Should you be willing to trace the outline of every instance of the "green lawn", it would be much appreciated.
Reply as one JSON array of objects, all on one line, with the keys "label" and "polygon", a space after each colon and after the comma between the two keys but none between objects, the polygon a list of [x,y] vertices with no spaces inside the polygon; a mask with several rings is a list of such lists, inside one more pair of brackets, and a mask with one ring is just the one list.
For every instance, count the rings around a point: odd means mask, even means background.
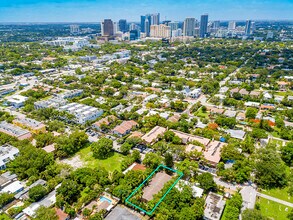
[{"label": "green lawn", "polygon": [[113,156],[104,160],[95,159],[93,156],[93,154],[90,147],[88,147],[83,149],[77,154],[80,156],[81,160],[85,162],[87,167],[104,167],[107,171],[111,171],[111,172],[115,170],[121,171],[121,167],[120,165],[123,160],[126,157],[122,155],[115,152]]},{"label": "green lawn", "polygon": [[203,112],[201,107],[196,113],[196,116],[203,118],[208,118],[208,114],[209,116],[208,112]]},{"label": "green lawn", "polygon": [[287,216],[290,212],[292,208],[286,206],[269,200],[262,198],[258,198],[258,203],[260,204],[260,208],[261,212],[263,215],[275,220],[287,220]]},{"label": "green lawn", "polygon": [[285,201],[293,203],[293,197],[292,197],[287,193],[288,189],[288,187],[287,187],[280,189],[281,188],[277,188],[268,190],[262,190],[261,193],[277,198]]}]

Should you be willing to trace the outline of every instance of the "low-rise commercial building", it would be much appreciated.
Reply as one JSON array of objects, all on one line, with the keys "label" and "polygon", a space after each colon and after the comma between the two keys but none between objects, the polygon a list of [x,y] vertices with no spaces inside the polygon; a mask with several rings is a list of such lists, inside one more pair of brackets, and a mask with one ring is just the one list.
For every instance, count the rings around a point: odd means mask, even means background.
[{"label": "low-rise commercial building", "polygon": [[60,106],[58,110],[67,112],[76,117],[72,120],[75,122],[79,124],[84,124],[89,121],[93,121],[95,120],[103,114],[103,110],[90,106],[82,104],[76,103],[71,103],[61,107]]},{"label": "low-rise commercial building", "polygon": [[7,104],[16,108],[20,108],[20,107],[24,106],[25,101],[28,99],[27,97],[19,95],[15,95],[13,96],[8,98],[6,101]]},{"label": "low-rise commercial building", "polygon": [[24,117],[26,118],[18,118],[14,120],[13,119],[13,124],[14,124],[25,129],[27,129],[31,131],[31,132],[35,134],[44,133],[46,132],[46,127],[43,123],[30,118]]},{"label": "low-rise commercial building", "polygon": [[26,130],[14,125],[3,121],[3,122],[0,123],[0,132],[2,132],[8,135],[15,137],[20,140],[28,139],[32,137],[31,133],[27,130]]}]

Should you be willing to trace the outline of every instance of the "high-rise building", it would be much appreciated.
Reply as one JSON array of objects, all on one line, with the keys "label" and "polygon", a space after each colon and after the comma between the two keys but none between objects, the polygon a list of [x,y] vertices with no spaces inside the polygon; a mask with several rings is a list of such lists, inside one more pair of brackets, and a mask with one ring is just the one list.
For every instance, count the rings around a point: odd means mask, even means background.
[{"label": "high-rise building", "polygon": [[172,37],[178,37],[182,36],[182,29],[178,28],[180,29],[173,30],[171,33]]},{"label": "high-rise building", "polygon": [[231,30],[235,30],[236,28],[236,22],[234,21],[229,21],[228,26],[228,27],[229,32]]},{"label": "high-rise building", "polygon": [[[158,13],[154,13],[156,14],[148,14],[144,16],[141,16],[141,32],[146,33],[146,37],[147,36],[151,35],[149,33],[151,24],[152,25],[159,25],[160,23],[160,14]],[[149,20],[148,21],[148,22],[145,21]],[[148,26],[145,25],[148,24]]]},{"label": "high-rise building", "polygon": [[120,19],[118,23],[119,28],[119,32],[120,31],[124,33],[128,31],[127,25],[127,21],[124,19]]},{"label": "high-rise building", "polygon": [[171,36],[171,27],[163,24],[159,24],[161,25],[151,25],[150,30],[150,35],[151,37],[162,38],[170,38]]},{"label": "high-rise building", "polygon": [[201,14],[200,27],[200,37],[203,38],[207,36],[208,32],[208,15],[206,14],[202,15]]},{"label": "high-rise building", "polygon": [[70,33],[74,35],[75,34],[79,34],[80,30],[80,29],[79,25],[70,25]]},{"label": "high-rise building", "polygon": [[151,16],[151,25],[159,25],[160,23],[160,13],[157,13],[149,15]]},{"label": "high-rise building", "polygon": [[179,28],[179,23],[177,22],[169,22],[168,25],[169,27],[170,25],[171,31],[176,30]]},{"label": "high-rise building", "polygon": [[137,30],[131,30],[129,34],[130,41],[136,40],[139,39],[139,30],[135,29]]},{"label": "high-rise building", "polygon": [[255,27],[255,22],[251,22],[251,27],[250,34],[253,34],[255,30],[256,26]]},{"label": "high-rise building", "polygon": [[145,31],[146,37],[149,37],[150,35],[150,24],[149,19],[146,19],[145,22]]},{"label": "high-rise building", "polygon": [[119,29],[119,23],[117,22],[113,22],[113,34],[116,35],[118,33]]},{"label": "high-rise building", "polygon": [[213,23],[213,27],[211,28],[215,29],[219,29],[220,27],[220,21],[214,21]]},{"label": "high-rise building", "polygon": [[110,19],[104,19],[104,20],[101,25],[102,36],[113,36],[114,34],[114,25],[112,20]]},{"label": "high-rise building", "polygon": [[251,22],[252,24],[251,20],[247,20],[246,22],[245,31],[245,35],[249,36],[251,33]]},{"label": "high-rise building", "polygon": [[129,27],[129,31],[133,30],[137,30],[138,28],[138,27],[135,23],[131,23]]},{"label": "high-rise building", "polygon": [[194,36],[195,22],[195,18],[187,18],[184,20],[183,31],[183,35],[186,36]]},{"label": "high-rise building", "polygon": [[171,24],[171,20],[165,20],[161,22],[163,23],[161,24],[164,24],[168,26],[169,24],[170,22]]},{"label": "high-rise building", "polygon": [[140,23],[141,27],[141,32],[145,33],[145,24],[146,16],[141,16],[141,25]]}]

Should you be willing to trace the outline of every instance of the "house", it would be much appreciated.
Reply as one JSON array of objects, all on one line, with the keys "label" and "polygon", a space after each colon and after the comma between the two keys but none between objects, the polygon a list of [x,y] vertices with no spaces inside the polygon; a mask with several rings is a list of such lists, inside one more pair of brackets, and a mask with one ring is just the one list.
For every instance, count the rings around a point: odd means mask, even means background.
[{"label": "house", "polygon": [[203,155],[205,159],[206,159],[208,163],[214,166],[215,166],[220,162],[221,158],[221,150],[226,144],[222,142],[217,141],[213,140],[215,141],[212,141],[206,146],[204,152],[203,150]]},{"label": "house", "polygon": [[286,91],[287,87],[291,84],[288,82],[282,81],[278,81],[277,83],[279,87],[279,90],[284,91]]},{"label": "house", "polygon": [[224,94],[230,89],[228,87],[224,86],[225,87],[221,87],[219,91],[220,94]]},{"label": "house", "polygon": [[240,193],[242,197],[243,201],[242,206],[242,211],[244,211],[246,209],[254,209],[256,201],[257,193],[257,191],[251,186],[244,186],[240,191]]},{"label": "house", "polygon": [[273,98],[273,97],[270,93],[266,92],[265,92],[263,96],[263,97],[265,100],[269,100]]},{"label": "house", "polygon": [[226,110],[224,113],[224,115],[228,117],[233,118],[236,116],[237,112],[232,110]]},{"label": "house", "polygon": [[48,153],[54,152],[55,150],[55,143],[54,143],[50,145],[48,145],[46,146],[42,148],[42,149]]},{"label": "house", "polygon": [[121,137],[126,135],[126,134],[130,133],[132,129],[138,126],[138,125],[135,121],[131,120],[128,121],[124,121],[119,125],[115,127],[115,128],[111,131],[115,134]]},{"label": "house", "polygon": [[34,217],[37,210],[42,206],[47,207],[47,208],[55,204],[56,202],[56,188],[57,188],[61,185],[58,185],[57,187],[45,197],[39,201],[37,202],[32,203],[32,204],[23,210],[23,213],[30,217]]},{"label": "house", "polygon": [[220,115],[224,113],[225,109],[217,108],[210,108],[210,113],[213,114],[220,114]]},{"label": "house", "polygon": [[132,170],[136,171],[135,170],[145,171],[146,169],[146,167],[144,166],[145,165],[139,164],[135,162],[136,163],[134,163],[128,167],[124,172],[123,170],[123,174],[125,174],[130,171]]},{"label": "house", "polygon": [[261,105],[260,108],[262,110],[274,110],[275,108],[274,104],[271,104],[265,103]]},{"label": "house", "polygon": [[12,124],[8,123],[4,121],[2,122],[0,122],[0,132],[2,132],[8,135],[15,137],[19,140],[30,139],[32,137],[31,133],[27,130],[21,128]]},{"label": "house", "polygon": [[191,144],[188,144],[185,149],[185,150],[187,153],[191,152],[195,150],[198,152],[202,152],[203,148],[200,146],[195,145]]},{"label": "house", "polygon": [[159,95],[153,94],[148,96],[144,99],[143,104],[149,103],[148,102],[153,100],[159,97],[157,96]]},{"label": "house", "polygon": [[16,108],[20,108],[20,107],[24,106],[25,101],[29,98],[26,97],[21,95],[16,95],[12,96],[6,100],[7,104]]},{"label": "house", "polygon": [[159,136],[163,136],[167,129],[163,127],[157,126],[155,126],[152,130],[143,136],[142,135],[142,139],[145,143],[150,144],[154,144],[157,140]]},{"label": "house", "polygon": [[204,218],[202,219],[207,220],[220,220],[225,206],[225,201],[223,200],[223,196],[210,192],[207,197],[205,201]]},{"label": "house", "polygon": [[17,180],[17,175],[15,174],[11,174],[9,171],[4,173],[0,176],[0,189],[2,189],[14,181]]},{"label": "house", "polygon": [[70,218],[70,216],[66,213],[62,211],[62,210],[58,208],[54,208],[55,211],[58,218],[58,220],[69,220]]},{"label": "house", "polygon": [[199,136],[194,135],[186,133],[176,130],[170,129],[170,131],[174,132],[176,136],[178,136],[182,141],[182,143],[187,144],[185,143],[196,141],[206,146],[209,142],[210,140],[206,138]]},{"label": "house", "polygon": [[204,145],[205,146],[207,146],[210,141],[211,140],[203,137],[202,137],[190,134],[175,130],[171,129],[169,130],[173,132],[174,132],[176,136],[177,136],[181,139],[183,144],[187,144],[185,143],[196,141]]},{"label": "house", "polygon": [[246,132],[242,130],[239,130],[227,129],[225,132],[228,134],[233,138],[240,139],[240,140],[244,140],[244,139]]},{"label": "house", "polygon": [[255,98],[259,98],[261,94],[261,92],[257,91],[251,91],[249,95],[251,96],[249,97]]},{"label": "house", "polygon": [[105,218],[105,220],[141,220],[141,218],[137,216],[137,214],[133,212],[133,211],[126,207],[122,206],[116,206]]},{"label": "house", "polygon": [[45,186],[47,182],[44,180],[40,179],[36,181],[28,187],[25,188],[25,189],[18,193],[14,196],[16,200],[17,199],[25,200],[29,199],[29,190],[34,187],[38,185],[40,185]]},{"label": "house", "polygon": [[9,193],[13,194],[21,192],[24,188],[24,187],[23,183],[17,180],[6,186],[0,191],[3,193]]},{"label": "house", "polygon": [[239,112],[236,117],[236,120],[241,121],[243,121],[247,118],[246,117],[244,112]]},{"label": "house", "polygon": [[284,98],[284,96],[280,96],[276,95],[274,97],[274,101],[278,103],[281,103]]},{"label": "house", "polygon": [[233,96],[234,93],[238,93],[240,89],[236,87],[236,88],[231,89],[230,92],[230,96]]},{"label": "house", "polygon": [[31,132],[35,134],[44,133],[46,132],[46,128],[45,124],[42,123],[33,119],[25,117],[26,118],[24,118],[19,117],[14,120],[13,119],[13,124],[15,124],[15,125],[23,128],[26,129],[30,130]]},{"label": "house", "polygon": [[0,147],[0,170],[6,169],[6,164],[11,161],[15,159],[19,154],[19,152],[18,148],[12,146],[8,144],[6,144]]},{"label": "house", "polygon": [[194,99],[198,98],[201,94],[201,89],[199,88],[197,88],[195,89],[191,91],[190,90],[189,97],[190,97]]},{"label": "house", "polygon": [[172,179],[172,177],[166,173],[162,171],[161,172],[157,172],[153,177],[149,183],[143,190],[142,200],[147,201],[147,202],[152,200],[154,196],[155,195],[162,190],[165,184]]},{"label": "house", "polygon": [[192,193],[194,198],[201,198],[203,194],[204,190],[198,187],[193,183],[191,183],[187,181],[183,180],[179,180],[178,185],[177,183],[175,187],[181,192],[182,191],[184,186],[188,186],[192,189]]},{"label": "house", "polygon": [[95,122],[92,126],[99,131],[103,131],[102,130],[101,126],[103,125],[107,125],[106,126],[111,124],[111,123],[117,119],[114,115],[109,115],[111,116],[108,116],[99,120],[100,121]]},{"label": "house", "polygon": [[97,199],[92,201],[83,208],[84,209],[82,210],[87,209],[92,211],[91,214],[92,215],[101,211],[105,209],[106,213],[110,212],[118,203],[120,200],[120,199],[109,194],[110,193],[103,192]]},{"label": "house", "polygon": [[174,123],[179,121],[180,117],[180,115],[179,114],[175,114],[169,118],[168,121],[170,121]]},{"label": "house", "polygon": [[243,88],[238,92],[243,96],[249,95],[249,93],[246,89]]}]

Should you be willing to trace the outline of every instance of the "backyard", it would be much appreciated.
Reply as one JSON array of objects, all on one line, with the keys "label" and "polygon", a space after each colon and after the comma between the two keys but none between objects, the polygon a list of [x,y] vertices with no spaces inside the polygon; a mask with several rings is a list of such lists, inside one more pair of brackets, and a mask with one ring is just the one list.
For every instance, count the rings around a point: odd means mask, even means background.
[{"label": "backyard", "polygon": [[262,198],[258,198],[258,200],[257,200],[260,205],[260,209],[262,214],[265,216],[275,220],[287,220],[287,216],[290,212],[292,208],[286,206],[269,200]]}]

